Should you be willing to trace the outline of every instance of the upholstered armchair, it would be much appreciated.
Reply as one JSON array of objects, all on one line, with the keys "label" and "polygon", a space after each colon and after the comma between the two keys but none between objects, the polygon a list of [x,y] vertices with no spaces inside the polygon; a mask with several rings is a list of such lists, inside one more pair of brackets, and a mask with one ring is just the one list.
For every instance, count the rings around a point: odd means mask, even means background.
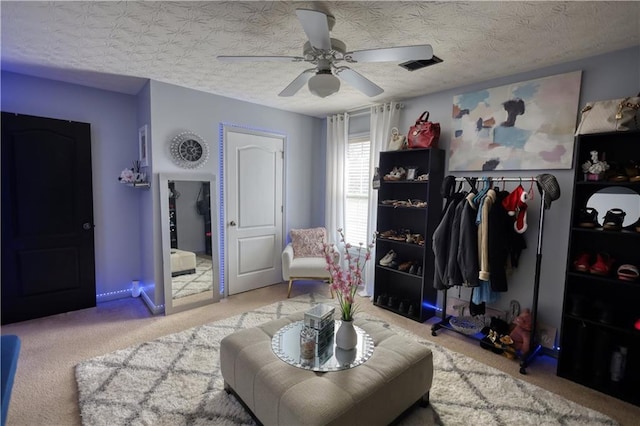
[{"label": "upholstered armchair", "polygon": [[[331,282],[331,277],[327,268],[324,252],[324,245],[328,239],[325,227],[319,227],[308,229],[290,229],[291,242],[285,248],[282,254],[282,265],[283,279],[289,283],[288,288],[287,298],[290,297],[293,282],[297,280],[319,280]],[[333,299],[333,292],[331,289],[331,296]]]}]

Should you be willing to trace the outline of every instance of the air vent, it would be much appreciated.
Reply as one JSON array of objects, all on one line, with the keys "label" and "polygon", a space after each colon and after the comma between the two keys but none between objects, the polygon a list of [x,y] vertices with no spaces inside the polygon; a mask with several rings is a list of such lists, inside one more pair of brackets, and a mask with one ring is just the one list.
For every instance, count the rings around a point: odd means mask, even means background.
[{"label": "air vent", "polygon": [[409,71],[414,71],[420,69],[439,63],[444,61],[438,57],[433,55],[431,59],[425,59],[407,61],[398,65],[402,67]]}]

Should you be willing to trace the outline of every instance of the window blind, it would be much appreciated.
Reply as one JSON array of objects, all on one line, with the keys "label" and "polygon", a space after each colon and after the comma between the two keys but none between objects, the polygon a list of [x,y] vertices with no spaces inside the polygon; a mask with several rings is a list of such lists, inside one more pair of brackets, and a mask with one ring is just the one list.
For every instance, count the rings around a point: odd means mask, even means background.
[{"label": "window blind", "polygon": [[366,138],[354,138],[349,140],[347,148],[346,170],[346,188],[345,213],[346,217],[345,230],[345,236],[346,242],[356,246],[360,243],[367,244],[371,238],[367,236],[368,200],[368,191],[371,177],[369,169],[370,141]]}]

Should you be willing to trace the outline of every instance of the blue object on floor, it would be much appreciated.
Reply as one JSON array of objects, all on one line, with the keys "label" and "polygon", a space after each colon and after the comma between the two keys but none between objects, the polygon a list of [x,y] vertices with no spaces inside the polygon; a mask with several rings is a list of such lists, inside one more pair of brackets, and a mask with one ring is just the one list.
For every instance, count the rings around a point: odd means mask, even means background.
[{"label": "blue object on floor", "polygon": [[19,337],[14,335],[2,335],[0,339],[0,364],[1,386],[0,390],[2,403],[1,425],[4,426],[6,422],[13,383],[16,371],[20,348],[21,343]]}]

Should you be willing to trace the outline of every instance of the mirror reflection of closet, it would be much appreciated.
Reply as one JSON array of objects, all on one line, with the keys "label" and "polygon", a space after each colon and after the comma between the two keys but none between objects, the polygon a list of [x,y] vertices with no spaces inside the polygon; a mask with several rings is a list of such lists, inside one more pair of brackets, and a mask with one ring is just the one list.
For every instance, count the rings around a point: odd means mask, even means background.
[{"label": "mirror reflection of closet", "polygon": [[622,226],[625,227],[632,225],[640,218],[640,194],[629,188],[612,186],[601,189],[593,194],[587,202],[587,207],[595,208],[598,212],[598,223],[602,225],[607,211],[614,208],[618,208],[626,213]]},{"label": "mirror reflection of closet", "polygon": [[220,300],[217,249],[217,243],[214,175],[199,173],[168,173],[159,175],[161,210],[165,308],[165,315],[216,302]]}]

